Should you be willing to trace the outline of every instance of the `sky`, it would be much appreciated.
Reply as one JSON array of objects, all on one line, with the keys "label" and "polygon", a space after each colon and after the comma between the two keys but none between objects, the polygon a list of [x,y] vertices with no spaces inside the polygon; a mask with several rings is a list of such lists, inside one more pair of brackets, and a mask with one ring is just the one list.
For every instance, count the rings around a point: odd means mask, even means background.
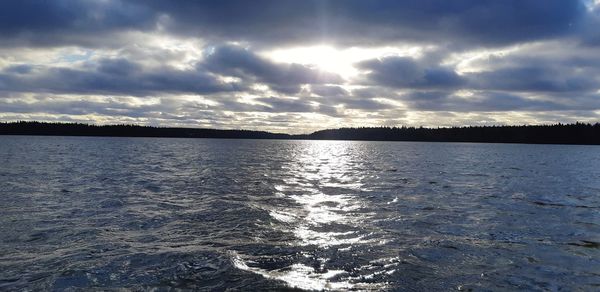
[{"label": "sky", "polygon": [[439,126],[536,124],[600,121],[600,0],[302,0],[221,0],[217,1],[159,0],[12,0],[0,2],[0,121],[30,120],[111,124],[121,123],[147,125],[262,130],[291,133],[306,133],[325,128],[368,126]]}]

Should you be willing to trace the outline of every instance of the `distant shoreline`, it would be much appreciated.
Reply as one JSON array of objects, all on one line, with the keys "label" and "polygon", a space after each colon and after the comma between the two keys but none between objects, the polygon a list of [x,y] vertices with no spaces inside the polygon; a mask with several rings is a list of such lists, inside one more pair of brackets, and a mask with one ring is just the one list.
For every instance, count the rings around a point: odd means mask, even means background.
[{"label": "distant shoreline", "polygon": [[317,131],[310,134],[299,134],[295,135],[262,131],[240,130],[226,130],[195,128],[180,128],[131,125],[95,125],[75,123],[51,123],[26,121],[28,122],[10,122],[0,123],[0,135],[64,136],[119,137],[184,138],[255,139],[300,140],[338,140],[361,141],[402,141],[425,142],[463,142],[486,143],[551,144],[600,145],[600,123],[592,124],[581,123],[545,125],[501,126],[478,126],[443,128],[387,127],[344,128]]}]

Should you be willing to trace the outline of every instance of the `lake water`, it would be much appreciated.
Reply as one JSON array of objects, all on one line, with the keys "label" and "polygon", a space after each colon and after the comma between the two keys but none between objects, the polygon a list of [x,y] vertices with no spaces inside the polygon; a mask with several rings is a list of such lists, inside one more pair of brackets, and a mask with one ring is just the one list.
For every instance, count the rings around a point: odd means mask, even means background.
[{"label": "lake water", "polygon": [[0,136],[0,290],[34,289],[53,290],[92,288],[239,290],[325,289],[331,290],[600,290],[600,146],[382,142],[249,140]]}]

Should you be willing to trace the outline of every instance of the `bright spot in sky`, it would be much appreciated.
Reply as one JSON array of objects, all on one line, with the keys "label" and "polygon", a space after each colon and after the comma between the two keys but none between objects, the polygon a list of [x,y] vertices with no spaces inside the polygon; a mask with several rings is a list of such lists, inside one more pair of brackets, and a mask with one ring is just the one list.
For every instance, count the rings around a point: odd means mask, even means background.
[{"label": "bright spot in sky", "polygon": [[600,0],[588,0],[584,2],[588,7],[588,9],[592,10],[596,8],[596,6],[600,6]]},{"label": "bright spot in sky", "polygon": [[322,70],[339,74],[345,77],[351,76],[356,74],[356,69],[353,69],[352,62],[347,55],[342,53],[344,51],[339,51],[332,47],[326,46],[316,46],[312,47],[308,47],[287,49],[277,50],[267,55],[276,61],[288,63],[297,63],[317,66]]},{"label": "bright spot in sky", "polygon": [[353,64],[365,60],[393,55],[396,56],[404,56],[417,57],[422,53],[422,49],[418,47],[393,47],[371,48],[354,48],[340,49],[327,45],[317,45],[319,46],[301,47],[281,49],[263,53],[264,55],[278,62],[291,63],[296,63],[316,66],[322,70],[338,74],[345,78],[353,77],[360,72],[353,66]]}]

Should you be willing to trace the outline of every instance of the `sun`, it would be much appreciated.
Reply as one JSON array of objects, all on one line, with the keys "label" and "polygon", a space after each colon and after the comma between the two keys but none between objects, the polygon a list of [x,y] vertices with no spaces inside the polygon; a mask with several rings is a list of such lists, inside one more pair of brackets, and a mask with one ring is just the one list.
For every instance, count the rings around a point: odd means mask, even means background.
[{"label": "sun", "polygon": [[267,56],[278,62],[291,63],[297,63],[305,65],[315,66],[324,71],[336,73],[344,77],[349,77],[357,74],[356,70],[353,66],[353,60],[343,51],[327,45],[318,45],[320,46],[302,47],[276,50],[267,53]]},{"label": "sun", "polygon": [[265,56],[277,62],[290,63],[297,63],[305,65],[314,66],[324,71],[338,74],[346,79],[352,78],[360,73],[354,66],[357,62],[391,55],[398,56],[406,56],[415,57],[422,53],[422,48],[417,46],[379,47],[362,48],[354,47],[340,49],[330,45],[317,45],[313,46],[287,48],[264,52]]}]

